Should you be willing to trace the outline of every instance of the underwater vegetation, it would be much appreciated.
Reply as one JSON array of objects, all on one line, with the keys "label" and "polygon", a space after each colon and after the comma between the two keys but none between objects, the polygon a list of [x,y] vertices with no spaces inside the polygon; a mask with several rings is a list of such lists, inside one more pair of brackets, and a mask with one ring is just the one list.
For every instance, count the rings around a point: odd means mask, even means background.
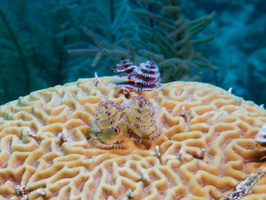
[{"label": "underwater vegetation", "polygon": [[1,104],[7,101],[13,100],[19,96],[41,88],[47,87],[65,82],[68,74],[63,71],[68,69],[66,61],[67,54],[64,45],[67,45],[68,41],[71,37],[70,32],[67,37],[62,35],[67,28],[62,26],[66,21],[62,2],[61,4],[54,4],[47,1],[42,3],[35,1],[16,1],[11,4],[7,1],[1,1],[0,10],[0,49],[1,53],[0,62],[0,75],[0,88]]},{"label": "underwater vegetation", "polygon": [[111,56],[119,59],[129,59],[138,64],[149,59],[156,62],[160,67],[163,82],[167,82],[175,80],[199,80],[200,69],[198,67],[207,67],[213,70],[218,70],[213,66],[197,52],[193,48],[194,44],[206,42],[213,39],[212,36],[205,38],[197,38],[197,34],[207,27],[215,17],[214,12],[210,15],[191,21],[185,18],[182,14],[180,7],[180,1],[165,1],[145,0],[143,8],[136,8],[131,11],[139,17],[139,24],[135,34],[138,35],[137,41],[135,38],[121,39],[125,47],[110,45],[98,40],[90,30],[86,28],[84,28],[85,33],[90,37],[95,44],[97,48],[70,50],[69,53],[75,54],[90,53],[96,54],[95,58],[92,64],[93,67],[97,67],[102,59],[107,56]]},{"label": "underwater vegetation", "polygon": [[210,42],[203,45],[197,46],[197,50],[213,64],[219,67],[219,71],[215,72],[215,79],[213,79],[212,72],[202,69],[202,81],[212,83],[225,89],[232,88],[234,94],[241,96],[245,99],[254,101],[258,104],[266,104],[266,92],[263,88],[266,83],[266,42],[265,38],[266,26],[266,2],[262,0],[256,0],[252,1],[244,0],[240,2],[236,0],[228,1],[223,1],[206,0],[202,1],[182,1],[184,14],[192,18],[196,18],[214,11],[218,14],[214,21],[210,24],[208,29],[204,31],[204,33],[215,36],[215,39]]},{"label": "underwater vegetation", "polygon": [[[9,0],[2,0],[0,7],[0,105],[32,91],[72,81],[86,77],[93,77],[96,71],[99,76],[112,75],[112,69],[120,59],[129,59],[136,65],[149,60],[155,61],[160,68],[161,80],[165,82],[176,80],[200,80],[214,84],[226,89],[233,87],[233,93],[242,96],[246,99],[254,100],[258,103],[266,103],[266,92],[260,88],[266,82],[265,67],[265,41],[262,36],[265,31],[265,3],[258,0],[241,4],[234,0],[229,2],[205,1],[169,1],[163,0],[159,1],[145,0],[141,1],[115,0],[100,1],[94,0],[47,1],[41,2],[28,0],[16,1],[11,4]],[[80,55],[67,54],[69,50],[81,49],[78,53],[87,53]],[[215,18],[214,10],[217,14]]]},{"label": "underwater vegetation", "polygon": [[[1,77],[0,86],[1,103],[14,99],[31,91],[71,81],[84,77],[93,77],[95,70],[100,76],[113,74],[111,69],[119,59],[130,59],[137,65],[148,58],[157,62],[161,66],[162,81],[198,79],[200,71],[198,64],[192,61],[197,59],[202,65],[211,66],[198,53],[193,50],[193,43],[201,42],[206,39],[191,41],[202,30],[212,21],[213,15],[205,17],[192,21],[186,19],[182,14],[180,7],[180,1],[117,1],[111,0],[102,2],[94,0],[80,1],[76,0],[70,1],[46,2],[42,3],[29,1],[18,1],[11,5],[4,0],[0,8],[0,17],[1,35],[0,47],[2,54],[0,63],[1,67],[1,74],[6,76]],[[68,50],[82,47],[88,48],[89,55],[68,55]],[[91,38],[86,38],[84,31],[84,26],[87,34]]]}]

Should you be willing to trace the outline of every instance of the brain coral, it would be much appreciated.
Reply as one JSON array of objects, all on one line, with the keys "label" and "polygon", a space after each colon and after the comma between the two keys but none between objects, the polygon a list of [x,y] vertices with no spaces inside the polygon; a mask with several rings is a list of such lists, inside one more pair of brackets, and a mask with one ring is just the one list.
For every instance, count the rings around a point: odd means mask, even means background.
[{"label": "brain coral", "polygon": [[[261,107],[233,95],[219,88],[206,84],[191,82],[176,82],[165,84],[161,90],[136,92],[131,92],[129,98],[133,98],[141,94],[150,100],[160,114],[162,126],[161,135],[153,141],[146,140],[141,143],[142,147],[134,146],[124,150],[118,149],[103,150],[91,147],[89,143],[92,120],[96,110],[101,102],[108,101],[120,104],[127,100],[125,96],[116,92],[114,88],[107,85],[112,79],[106,76],[96,85],[94,79],[83,79],[68,84],[34,92],[29,95],[4,105],[0,107],[0,199],[55,199],[59,200],[98,199],[133,199],[137,200],[178,199],[220,199],[235,191],[234,187],[254,173],[265,169],[266,163],[260,160],[262,153],[252,149],[255,136],[266,121],[266,111]],[[243,200],[266,199],[266,175],[263,175],[259,181],[251,188]]]}]

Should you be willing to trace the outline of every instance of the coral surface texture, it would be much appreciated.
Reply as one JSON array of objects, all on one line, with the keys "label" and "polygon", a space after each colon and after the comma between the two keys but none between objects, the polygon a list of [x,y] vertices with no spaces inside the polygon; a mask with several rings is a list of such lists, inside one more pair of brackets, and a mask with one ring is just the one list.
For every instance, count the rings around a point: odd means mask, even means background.
[{"label": "coral surface texture", "polygon": [[[40,199],[72,200],[115,199],[156,200],[187,199],[192,200],[221,199],[235,192],[235,187],[255,173],[265,171],[266,163],[259,158],[264,156],[262,152],[254,151],[253,146],[256,135],[266,122],[266,112],[264,108],[238,97],[222,89],[206,84],[195,82],[175,82],[164,84],[160,90],[131,92],[126,96],[107,84],[112,80],[109,76],[98,79],[81,79],[76,82],[37,91],[1,106],[0,107],[0,199]],[[112,102],[117,106],[141,95],[147,98],[157,111],[160,122],[160,134],[154,138],[144,138],[140,140],[132,140],[131,144],[121,149],[101,149],[90,144],[91,136],[93,132],[93,120],[97,109],[102,102]],[[266,175],[262,175],[259,179],[242,199],[244,200],[265,199]]]}]

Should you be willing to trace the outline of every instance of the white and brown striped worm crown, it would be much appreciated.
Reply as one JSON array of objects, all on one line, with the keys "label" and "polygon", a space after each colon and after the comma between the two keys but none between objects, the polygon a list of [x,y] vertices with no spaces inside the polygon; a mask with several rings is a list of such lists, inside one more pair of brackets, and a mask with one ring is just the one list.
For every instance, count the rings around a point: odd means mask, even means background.
[{"label": "white and brown striped worm crown", "polygon": [[127,81],[113,82],[109,85],[123,89],[126,89],[130,91],[146,91],[160,89],[163,87],[160,83],[160,75],[158,67],[155,62],[149,61],[145,63],[141,63],[139,66],[133,65],[133,63],[128,60],[121,60],[116,66],[117,68],[113,71],[116,72],[126,72],[126,74],[121,74],[114,77],[117,78],[127,78]]}]

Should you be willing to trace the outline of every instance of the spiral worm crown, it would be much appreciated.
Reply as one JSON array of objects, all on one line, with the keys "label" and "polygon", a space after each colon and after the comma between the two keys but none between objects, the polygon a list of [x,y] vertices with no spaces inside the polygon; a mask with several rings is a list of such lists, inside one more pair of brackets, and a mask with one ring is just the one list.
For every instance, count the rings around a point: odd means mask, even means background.
[{"label": "spiral worm crown", "polygon": [[92,127],[95,131],[95,133],[91,134],[90,143],[92,146],[103,149],[121,149],[126,148],[128,142],[132,142],[136,141],[141,144],[143,138],[144,139],[153,140],[160,136],[161,131],[160,126],[159,115],[155,108],[149,100],[145,97],[141,95],[128,100],[121,104],[117,104],[113,102],[109,101],[102,102],[96,110],[95,114],[92,121]]},{"label": "spiral worm crown", "polygon": [[127,78],[127,80],[126,81],[114,82],[110,83],[110,85],[118,88],[130,90],[128,91],[146,91],[160,89],[163,87],[160,83],[160,75],[158,67],[155,62],[149,61],[145,63],[141,63],[139,66],[133,65],[133,63],[128,60],[121,60],[116,66],[116,70],[115,68],[114,72],[125,72],[125,74],[121,74],[114,77],[117,78]]}]

